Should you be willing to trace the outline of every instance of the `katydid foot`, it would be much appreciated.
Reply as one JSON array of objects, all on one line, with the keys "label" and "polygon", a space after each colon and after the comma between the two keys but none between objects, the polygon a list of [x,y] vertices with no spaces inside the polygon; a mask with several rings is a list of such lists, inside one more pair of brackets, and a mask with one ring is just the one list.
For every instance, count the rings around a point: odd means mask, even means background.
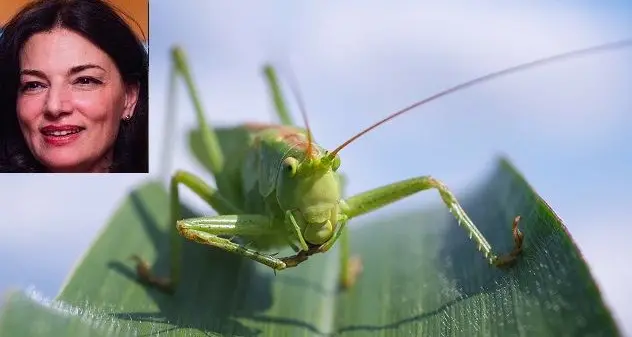
[{"label": "katydid foot", "polygon": [[512,234],[514,241],[514,248],[510,253],[497,257],[493,264],[498,267],[503,268],[509,267],[513,265],[516,261],[517,257],[521,254],[524,235],[518,228],[518,224],[520,220],[521,216],[516,216],[513,222],[512,227]]},{"label": "katydid foot", "polygon": [[[352,256],[345,259],[343,256],[343,264],[341,267],[339,282],[339,287],[342,289],[348,289],[354,286],[361,272],[363,267],[361,258],[358,256]],[[301,251],[294,255],[280,259],[285,265],[285,267],[280,269],[290,268],[295,267],[304,262],[312,255],[324,252],[321,247],[314,246],[306,251]]]},{"label": "katydid foot", "polygon": [[132,255],[131,259],[137,262],[136,268],[138,279],[140,282],[156,288],[162,291],[170,294],[174,293],[175,289],[173,282],[168,278],[163,278],[155,276],[152,272],[148,262],[136,255]]},{"label": "katydid foot", "polygon": [[[512,225],[512,234],[514,242],[514,248],[510,253],[497,257],[493,264],[500,268],[507,268],[515,264],[517,258],[522,252],[522,247],[524,235],[517,226],[521,217],[516,215]],[[360,256],[354,256],[349,258],[346,268],[341,271],[340,282],[340,287],[343,289],[348,289],[354,286],[358,278],[362,271],[362,262]]]},{"label": "katydid foot", "polygon": [[348,259],[346,267],[343,266],[343,268],[341,271],[339,282],[340,288],[344,290],[348,289],[354,286],[363,269],[362,261],[359,256],[353,256]]}]

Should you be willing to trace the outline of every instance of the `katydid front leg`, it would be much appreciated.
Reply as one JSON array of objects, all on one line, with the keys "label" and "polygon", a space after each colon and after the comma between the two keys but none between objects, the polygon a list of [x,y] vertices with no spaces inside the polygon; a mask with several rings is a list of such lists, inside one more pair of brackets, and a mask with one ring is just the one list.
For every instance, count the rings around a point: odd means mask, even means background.
[{"label": "katydid front leg", "polygon": [[[275,220],[263,215],[245,215],[222,215],[210,217],[205,217],[191,218],[177,221],[177,230],[181,235],[190,240],[203,244],[210,245],[247,258],[267,266],[275,270],[282,270],[288,268],[294,267],[306,260],[308,256],[318,252],[318,247],[314,248],[302,250],[296,255],[283,258],[277,258],[270,255],[263,254],[257,251],[235,243],[227,239],[219,237],[219,235],[230,236],[240,236],[247,237],[287,235],[287,231],[276,229],[271,221]],[[295,222],[290,214],[288,218]]]},{"label": "katydid front leg", "polygon": [[[340,269],[340,283],[343,288],[347,288],[353,284],[362,267],[360,257],[358,256],[350,256],[350,247],[348,234],[346,229],[342,228],[337,234],[341,236]],[[266,65],[263,70],[270,93],[279,119],[282,124],[297,126],[292,120],[289,114],[278,80],[276,72],[272,66]],[[300,250],[296,255],[285,259],[288,265],[297,265],[306,260],[315,250],[309,251],[305,242],[296,223],[292,223],[293,219],[286,217],[286,223],[289,227],[291,233],[298,239],[300,246]],[[339,173],[338,175],[341,188],[343,192],[346,185],[346,177]]]},{"label": "katydid front leg", "polygon": [[[287,265],[284,260],[268,255],[259,252],[219,236],[241,236],[250,237],[271,235],[273,231],[269,218],[261,215],[218,215],[220,216],[191,218],[177,221],[176,232],[189,240],[199,243],[212,246],[247,258],[267,266],[275,270],[280,270],[297,265]],[[172,264],[171,279],[162,279],[154,277],[145,270],[139,275],[150,275],[144,281],[169,292],[174,291],[179,279],[180,266]],[[172,263],[180,260],[180,244],[174,245],[172,243]],[[173,251],[173,246],[179,248]]]},{"label": "katydid front leg", "polygon": [[[191,218],[182,220],[177,222],[177,230],[181,235],[190,240],[222,249],[229,252],[237,254],[263,264],[273,269],[278,270],[285,269],[286,265],[282,260],[268,255],[262,254],[257,251],[238,244],[224,238],[219,237],[219,235],[242,236],[248,237],[274,235],[274,229],[268,217],[261,215],[219,215],[221,216]],[[286,234],[283,231],[281,235]]]},{"label": "katydid front leg", "polygon": [[[514,241],[514,248],[510,253],[500,256],[494,252],[491,246],[482,234],[467,215],[458,202],[455,196],[450,192],[446,186],[439,181],[429,176],[424,176],[401,181],[380,187],[357,195],[347,199],[343,211],[346,216],[350,219],[383,207],[391,203],[422,191],[433,188],[437,189],[443,201],[447,206],[458,222],[468,233],[470,237],[477,245],[478,250],[481,251],[490,264],[501,267],[510,265],[515,262],[522,249],[523,235],[517,227],[520,218],[518,215],[514,220],[512,226],[512,230]],[[335,241],[340,236],[335,236],[331,241],[323,245],[322,250],[328,249]]]},{"label": "katydid front leg", "polygon": [[[355,255],[351,256],[348,230],[346,226],[349,218],[345,215],[340,215],[337,222],[338,226],[332,237],[326,242],[319,246],[313,246],[306,250],[300,251],[296,255],[283,259],[288,267],[297,265],[307,260],[312,255],[329,251],[336,241],[340,238],[340,259],[339,286],[344,289],[349,288],[354,285],[358,277],[362,270],[362,264],[360,256]],[[344,191],[346,184],[346,177],[339,173],[338,175],[341,191]],[[343,209],[349,208],[344,201],[340,201],[340,207]]]}]

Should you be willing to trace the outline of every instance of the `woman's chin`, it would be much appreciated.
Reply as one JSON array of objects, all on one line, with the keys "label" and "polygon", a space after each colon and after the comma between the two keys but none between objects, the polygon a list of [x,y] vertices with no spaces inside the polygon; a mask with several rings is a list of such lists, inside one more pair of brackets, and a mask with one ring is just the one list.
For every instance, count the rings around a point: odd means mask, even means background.
[{"label": "woman's chin", "polygon": [[36,157],[50,172],[57,173],[89,173],[108,172],[111,163],[112,151],[107,152],[101,156],[99,153],[94,151],[98,149],[89,149],[79,146],[72,147],[53,148],[45,147],[35,149]]},{"label": "woman's chin", "polygon": [[40,159],[40,162],[45,166],[51,171],[55,173],[72,172],[89,172],[90,168],[86,165],[87,159],[79,156],[75,153],[70,153],[66,154],[60,153],[53,154],[49,153]]}]

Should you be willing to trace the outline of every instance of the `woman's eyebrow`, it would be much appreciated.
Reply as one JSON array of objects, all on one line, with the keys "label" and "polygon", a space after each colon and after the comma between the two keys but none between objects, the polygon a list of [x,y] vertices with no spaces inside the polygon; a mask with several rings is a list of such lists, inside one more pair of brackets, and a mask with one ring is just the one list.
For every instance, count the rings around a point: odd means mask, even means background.
[{"label": "woman's eyebrow", "polygon": [[[103,71],[105,71],[105,69],[95,64],[83,64],[85,65],[81,65],[73,67],[68,71],[68,75],[72,75],[83,71],[89,69],[99,69]],[[43,78],[47,78],[43,71],[32,69],[23,69],[20,71],[20,75],[30,75],[39,77]]]},{"label": "woman's eyebrow", "polygon": [[42,78],[46,78],[46,76],[42,71],[33,69],[23,69],[20,71],[20,75],[30,75]]},{"label": "woman's eyebrow", "polygon": [[83,64],[85,65],[81,65],[73,67],[68,71],[68,75],[72,75],[83,71],[88,69],[97,68],[95,69],[100,69],[103,71],[105,71],[105,69],[95,64]]}]

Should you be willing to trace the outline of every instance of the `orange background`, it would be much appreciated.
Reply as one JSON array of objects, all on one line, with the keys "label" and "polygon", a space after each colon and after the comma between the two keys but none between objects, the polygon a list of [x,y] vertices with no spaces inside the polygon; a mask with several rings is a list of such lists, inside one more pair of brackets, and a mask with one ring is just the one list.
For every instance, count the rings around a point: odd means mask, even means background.
[{"label": "orange background", "polygon": [[[129,20],[124,14],[123,17],[138,36],[146,42],[148,38],[148,0],[106,0],[122,11],[132,17],[137,23],[137,24]],[[26,4],[30,2],[30,0],[0,0],[0,26],[2,26]]]}]

